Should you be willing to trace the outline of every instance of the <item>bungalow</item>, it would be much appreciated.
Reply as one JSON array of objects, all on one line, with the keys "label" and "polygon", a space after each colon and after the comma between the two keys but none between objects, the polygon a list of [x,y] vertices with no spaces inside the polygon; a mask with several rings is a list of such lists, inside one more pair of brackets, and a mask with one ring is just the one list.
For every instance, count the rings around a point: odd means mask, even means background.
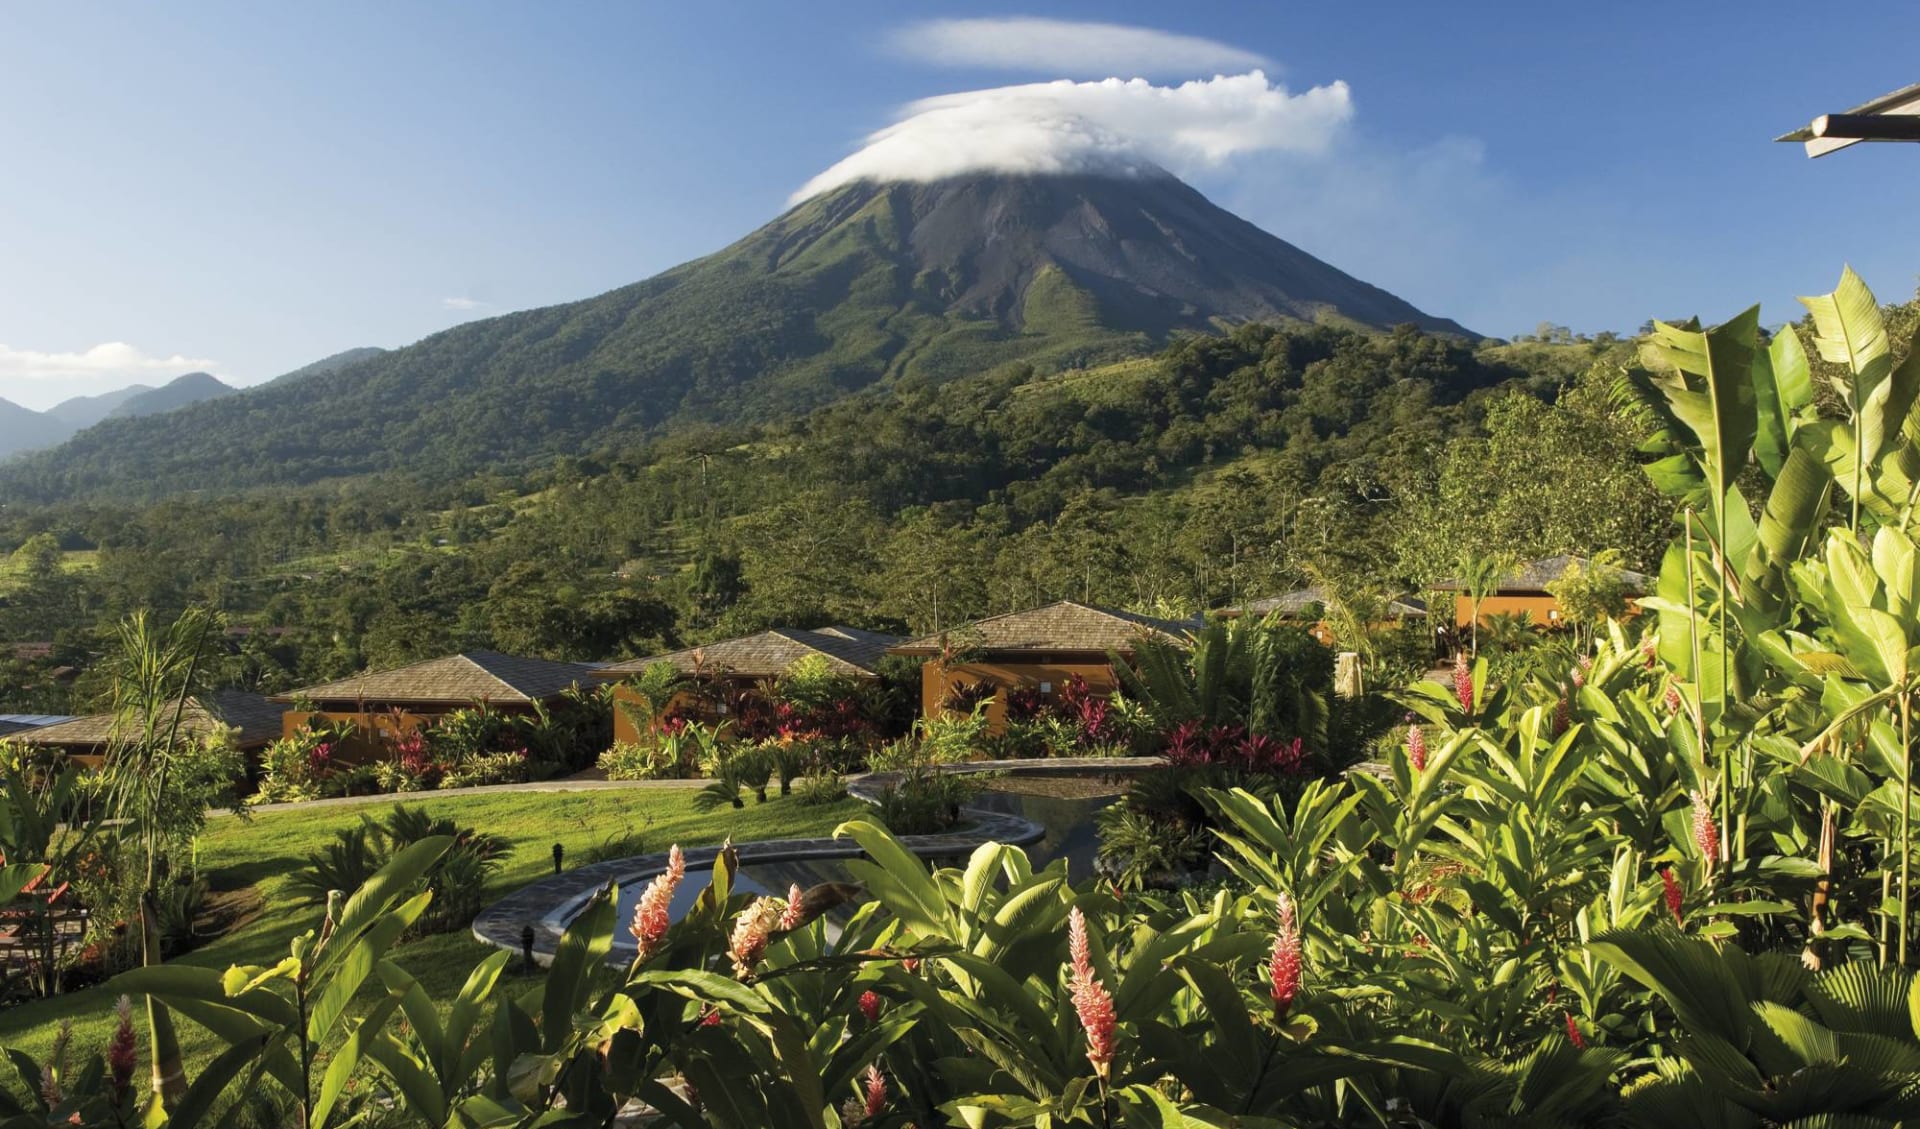
[{"label": "bungalow", "polygon": [[[236,748],[248,753],[261,748],[280,736],[282,708],[261,695],[235,690],[221,690],[189,699],[181,717],[181,732],[194,737],[209,735],[222,725],[233,731]],[[6,739],[29,746],[59,751],[83,767],[97,768],[103,765],[113,744],[126,736],[112,713],[66,719],[12,733]]]},{"label": "bungalow", "polygon": [[1197,623],[1168,620],[1062,600],[1044,607],[982,619],[959,629],[913,639],[890,649],[891,654],[935,659],[922,666],[922,711],[925,716],[938,716],[957,691],[986,683],[995,689],[986,713],[993,732],[1004,728],[1007,702],[1005,690],[1031,686],[1044,695],[1054,694],[1077,675],[1096,693],[1110,693],[1120,685],[1110,663],[1110,653],[1130,660],[1142,638],[1184,644]]},{"label": "bungalow", "polygon": [[[1328,597],[1323,587],[1315,585],[1274,596],[1265,597],[1216,610],[1212,615],[1224,619],[1233,619],[1244,615],[1257,620],[1272,618],[1281,622],[1306,625],[1306,630],[1324,645],[1331,647],[1337,643],[1332,626],[1323,616]],[[1384,610],[1384,620],[1373,626],[1385,626],[1411,619],[1426,619],[1428,612],[1424,602],[1411,595],[1388,600]]]},{"label": "bungalow", "polygon": [[[824,659],[829,669],[858,681],[877,680],[879,664],[890,648],[902,642],[901,637],[838,626],[809,630],[782,628],[649,657],[610,664],[595,671],[595,678],[620,683],[657,663],[668,663],[686,674],[720,680],[737,689],[748,689],[780,676],[798,662],[815,657]],[[639,735],[625,710],[615,709],[614,728],[615,741],[635,741]],[[615,700],[631,699],[631,692],[616,685]]]},{"label": "bungalow", "polygon": [[[1528,562],[1510,576],[1503,578],[1495,589],[1479,602],[1479,620],[1483,623],[1491,616],[1525,614],[1534,625],[1554,628],[1566,626],[1564,611],[1547,586],[1563,579],[1574,568],[1586,569],[1592,566],[1587,558],[1565,554]],[[1474,600],[1464,581],[1448,578],[1434,585],[1437,590],[1455,592],[1455,627],[1468,630],[1474,623]],[[1653,578],[1633,570],[1615,569],[1630,600],[1651,590],[1654,584]]]},{"label": "bungalow", "polygon": [[531,713],[535,704],[556,702],[572,688],[589,682],[594,669],[582,664],[511,656],[490,651],[476,650],[382,671],[368,671],[344,679],[294,690],[274,697],[275,702],[311,704],[312,710],[291,710],[284,715],[283,736],[292,737],[317,719],[329,724],[351,725],[362,732],[412,729],[455,710],[478,706],[503,714]]}]

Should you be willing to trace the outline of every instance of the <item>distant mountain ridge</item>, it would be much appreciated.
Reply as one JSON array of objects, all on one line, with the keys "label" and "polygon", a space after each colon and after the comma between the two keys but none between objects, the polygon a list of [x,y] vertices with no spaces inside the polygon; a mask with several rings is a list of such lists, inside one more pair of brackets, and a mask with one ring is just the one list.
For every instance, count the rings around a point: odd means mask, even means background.
[{"label": "distant mountain ridge", "polygon": [[146,390],[125,399],[110,412],[108,418],[134,418],[167,412],[206,400],[230,394],[236,390],[207,372],[193,372],[178,377],[161,387]]},{"label": "distant mountain ridge", "polygon": [[343,354],[321,371],[297,374],[150,419],[117,419],[0,470],[0,501],[102,494],[153,496],[179,490],[294,484],[393,470],[445,476],[613,448],[680,425],[786,419],[864,389],[938,382],[1018,361],[1048,372],[1145,354],[1179,331],[1210,331],[1246,321],[1325,322],[1382,331],[1399,324],[1471,338],[1470,332],[1338,270],[1219,207],[1168,173],[1138,175],[974,176],[923,184],[859,182],[807,200],[719,252],[594,298],[467,323],[390,352]]},{"label": "distant mountain ridge", "polygon": [[65,424],[74,431],[81,430],[111,416],[127,401],[145,393],[155,391],[152,385],[134,384],[113,391],[91,396],[76,396],[63,401],[41,414]]},{"label": "distant mountain ridge", "polygon": [[21,453],[51,448],[106,420],[144,417],[166,413],[199,402],[230,394],[236,390],[208,373],[196,372],[182,375],[159,387],[136,384],[98,395],[71,397],[44,411],[34,411],[5,400],[0,400],[0,460]]}]

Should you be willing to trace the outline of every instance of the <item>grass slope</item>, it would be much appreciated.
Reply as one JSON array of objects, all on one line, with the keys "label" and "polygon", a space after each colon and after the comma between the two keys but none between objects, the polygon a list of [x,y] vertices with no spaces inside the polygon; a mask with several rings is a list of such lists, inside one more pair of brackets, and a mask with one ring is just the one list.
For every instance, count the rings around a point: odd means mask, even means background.
[{"label": "grass slope", "polygon": [[[856,799],[829,806],[803,806],[790,797],[707,814],[694,811],[690,789],[558,792],[506,791],[484,795],[436,798],[431,793],[405,798],[430,812],[507,837],[515,849],[490,890],[500,896],[551,872],[550,849],[557,840],[576,864],[585,862],[590,851],[613,838],[637,833],[643,850],[661,850],[676,842],[684,846],[825,835],[840,823],[868,809]],[[250,819],[218,818],[199,843],[199,864],[215,890],[257,889],[264,901],[263,913],[241,928],[177,959],[177,963],[223,969],[234,964],[267,965],[285,957],[290,939],[317,925],[321,908],[293,897],[289,877],[304,865],[306,856],[332,840],[335,831],[357,825],[362,816],[383,817],[389,806],[371,803],[263,813]],[[0,1045],[22,1049],[37,1057],[46,1055],[63,1020],[74,1021],[76,1051],[84,1055],[102,1048],[111,1034],[117,989],[110,983],[66,995],[0,1010]],[[477,962],[491,951],[464,932],[422,938],[397,950],[397,963],[417,977],[436,1000],[450,1001]],[[190,1067],[210,1061],[224,1046],[189,1020],[179,1024]]]}]

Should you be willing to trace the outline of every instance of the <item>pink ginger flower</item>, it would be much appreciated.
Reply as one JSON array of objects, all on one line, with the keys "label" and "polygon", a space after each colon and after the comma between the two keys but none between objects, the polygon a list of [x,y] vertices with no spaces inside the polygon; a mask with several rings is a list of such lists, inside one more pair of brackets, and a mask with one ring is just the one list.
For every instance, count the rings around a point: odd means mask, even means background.
[{"label": "pink ginger flower", "polygon": [[1456,655],[1453,677],[1455,693],[1463,712],[1470,714],[1474,711],[1474,695],[1473,676],[1463,651]]},{"label": "pink ginger flower", "polygon": [[908,974],[916,974],[921,963],[920,958],[914,957],[906,957],[901,960],[902,967]]},{"label": "pink ginger flower", "polygon": [[1664,703],[1669,712],[1676,715],[1681,712],[1683,705],[1683,699],[1677,687],[1669,684],[1664,696]]},{"label": "pink ginger flower", "polygon": [[737,977],[747,980],[763,958],[772,932],[781,918],[784,908],[781,899],[761,896],[748,906],[737,919],[730,938],[729,951]]},{"label": "pink ginger flower", "polygon": [[61,1023],[48,1058],[42,1065],[40,1080],[41,1098],[50,1106],[57,1106],[65,1099],[60,1079],[65,1070],[66,1052],[72,1036],[72,1019],[65,1019]]},{"label": "pink ginger flower", "polygon": [[862,993],[857,1002],[858,1009],[865,1022],[869,1025],[877,1023],[881,1010],[882,1002],[877,993],[871,990],[867,990]]},{"label": "pink ginger flower", "polygon": [[630,931],[638,943],[638,959],[645,960],[658,952],[670,925],[669,909],[675,891],[685,874],[685,861],[680,847],[676,844],[670,850],[667,870],[654,877],[637,904]]},{"label": "pink ginger flower", "polygon": [[1662,867],[1659,872],[1663,885],[1664,900],[1678,927],[1684,928],[1684,921],[1682,913],[1683,892],[1670,867]]},{"label": "pink ginger flower", "polygon": [[117,1099],[124,1099],[128,1093],[137,1065],[137,1049],[131,1000],[123,994],[116,1003],[117,1026],[110,1040],[106,1056],[113,1090]]},{"label": "pink ginger flower", "polygon": [[1422,727],[1415,722],[1409,726],[1406,739],[1406,746],[1410,765],[1416,773],[1424,772],[1427,764],[1427,745]]},{"label": "pink ginger flower", "polygon": [[799,928],[805,921],[805,912],[803,904],[803,891],[797,883],[792,883],[788,897],[777,927],[782,931],[788,931]]},{"label": "pink ginger flower", "polygon": [[1711,805],[1705,793],[1701,791],[1693,791],[1692,826],[1694,842],[1704,859],[1710,874],[1719,854],[1721,845],[1719,830],[1714,820]]},{"label": "pink ginger flower", "polygon": [[717,1026],[722,1022],[722,1016],[719,1010],[708,1004],[703,1010],[698,1019],[697,1026],[703,1028]]},{"label": "pink ginger flower", "polygon": [[1088,1046],[1087,1056],[1102,1082],[1108,1079],[1115,1048],[1116,1015],[1111,997],[1097,978],[1092,963],[1084,913],[1074,906],[1069,917],[1070,991],[1074,1008],[1085,1033]]},{"label": "pink ginger flower", "polygon": [[1284,892],[1278,896],[1278,922],[1275,934],[1270,965],[1270,993],[1275,1005],[1276,1019],[1284,1019],[1296,997],[1300,986],[1303,966],[1301,938],[1298,929],[1294,903]]},{"label": "pink ginger flower", "polygon": [[887,1099],[887,1088],[885,1078],[879,1067],[878,1063],[870,1064],[865,1076],[865,1101],[864,1110],[865,1120],[877,1120],[884,1112]]},{"label": "pink ginger flower", "polygon": [[1579,1030],[1575,1019],[1570,1012],[1564,1012],[1567,1036],[1572,1044],[1576,1049],[1585,1049],[1586,1043]]},{"label": "pink ginger flower", "polygon": [[1553,733],[1557,736],[1565,733],[1570,726],[1570,699],[1563,693],[1556,703],[1553,721]]},{"label": "pink ginger flower", "polygon": [[1592,657],[1581,655],[1571,673],[1572,684],[1576,690],[1585,686],[1586,676],[1592,665]]}]

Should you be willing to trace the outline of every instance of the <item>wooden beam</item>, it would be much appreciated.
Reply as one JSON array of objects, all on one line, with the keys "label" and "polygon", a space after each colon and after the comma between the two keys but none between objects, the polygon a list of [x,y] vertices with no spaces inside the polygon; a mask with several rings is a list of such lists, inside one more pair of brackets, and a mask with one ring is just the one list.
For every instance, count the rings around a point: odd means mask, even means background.
[{"label": "wooden beam", "polygon": [[1814,119],[1809,130],[1814,138],[1880,141],[1920,141],[1920,115],[1906,114],[1827,114]]}]

